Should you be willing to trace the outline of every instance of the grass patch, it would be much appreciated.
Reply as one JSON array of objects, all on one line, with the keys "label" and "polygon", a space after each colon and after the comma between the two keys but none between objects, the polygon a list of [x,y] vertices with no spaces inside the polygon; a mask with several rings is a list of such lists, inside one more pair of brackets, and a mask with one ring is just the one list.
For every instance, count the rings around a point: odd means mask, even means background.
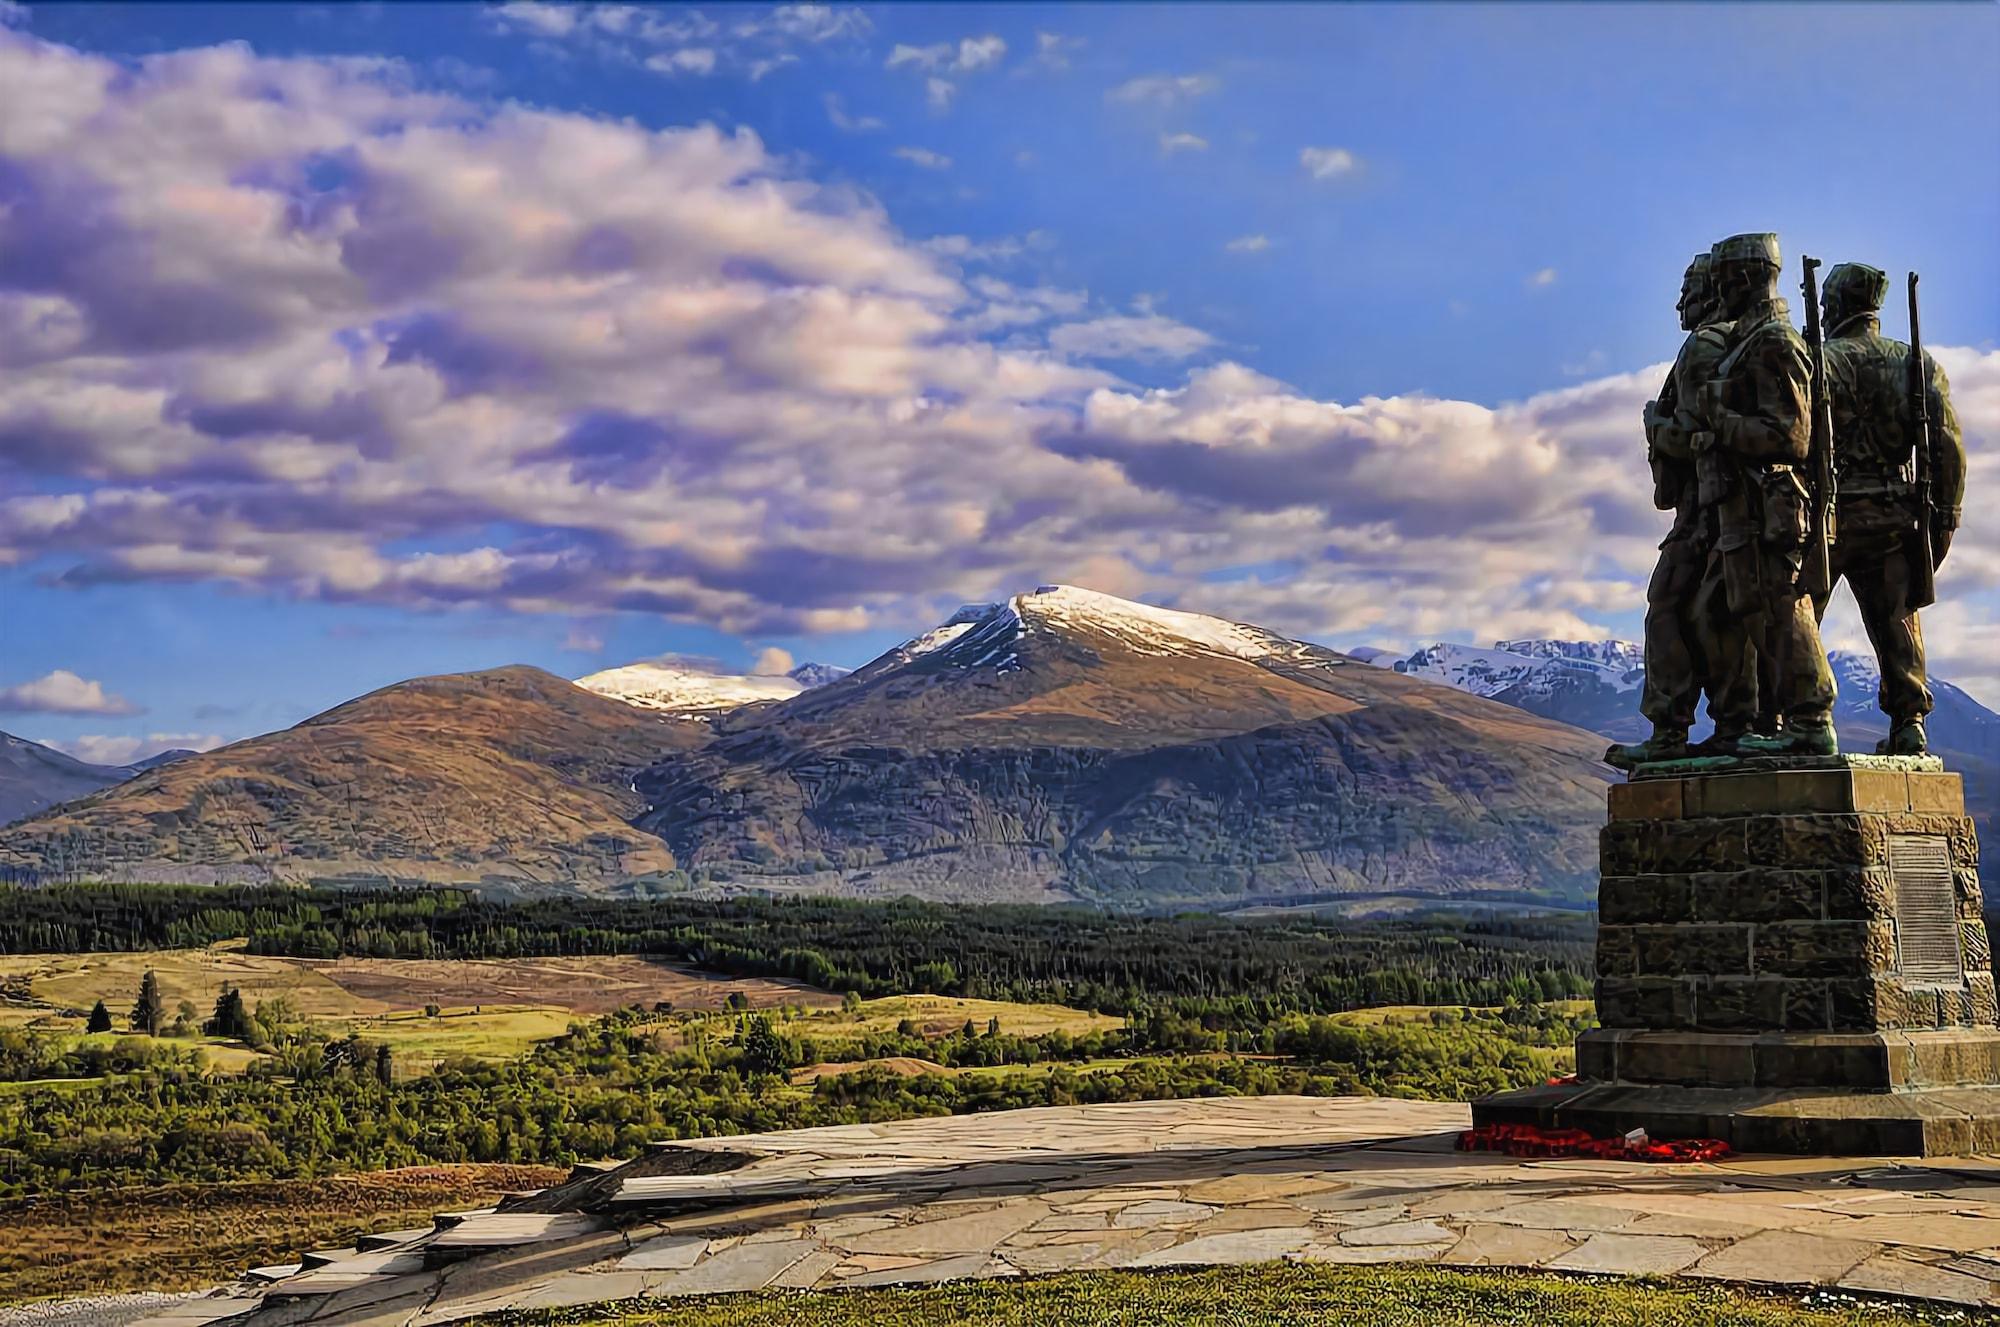
[{"label": "grass patch", "polygon": [[1033,1280],[988,1280],[914,1289],[760,1294],[699,1301],[628,1301],[555,1310],[508,1312],[481,1321],[511,1327],[854,1327],[1046,1327],[1457,1327],[1878,1327],[1898,1323],[1995,1321],[1992,1315],[1881,1304],[1816,1308],[1795,1300],[1718,1286],[1630,1280],[1593,1280],[1428,1268],[1262,1265],[1170,1273],[1074,1273]]},{"label": "grass patch", "polygon": [[0,1244],[0,1302],[136,1290],[185,1290],[226,1282],[250,1266],[292,1260],[312,1249],[347,1246],[364,1233],[429,1226],[435,1212],[490,1204],[503,1191],[548,1186],[566,1173],[546,1166],[464,1165],[414,1168],[319,1180],[228,1183],[96,1190],[0,1201],[0,1224],[8,1232]]},{"label": "grass patch", "polygon": [[1036,1004],[930,995],[907,995],[864,1000],[855,1011],[835,1009],[815,1011],[802,1020],[795,1020],[789,1028],[803,1035],[819,1037],[892,1031],[905,1020],[915,1024],[922,1035],[933,1037],[956,1031],[969,1019],[982,1032],[991,1018],[998,1018],[1004,1033],[1015,1036],[1035,1036],[1057,1031],[1075,1034],[1114,1030],[1123,1026],[1122,1018],[1053,1004]]},{"label": "grass patch", "polygon": [[344,1020],[331,1026],[356,1033],[372,1042],[389,1044],[402,1067],[413,1070],[449,1057],[464,1056],[485,1060],[503,1060],[525,1053],[535,1043],[561,1035],[576,1017],[567,1009],[546,1007],[497,1008],[482,1006],[477,1009],[443,1010],[435,1019],[418,1012],[404,1012],[364,1019]]}]

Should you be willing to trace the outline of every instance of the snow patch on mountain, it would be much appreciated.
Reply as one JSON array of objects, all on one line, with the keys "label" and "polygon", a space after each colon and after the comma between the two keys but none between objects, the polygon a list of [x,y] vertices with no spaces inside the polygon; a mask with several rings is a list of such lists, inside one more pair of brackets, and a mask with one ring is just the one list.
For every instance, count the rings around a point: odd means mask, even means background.
[{"label": "snow patch on mountain", "polygon": [[1352,652],[1354,658],[1484,697],[1526,697],[1600,687],[1619,693],[1637,691],[1643,683],[1643,657],[1639,645],[1622,641],[1505,640],[1483,648],[1443,641],[1402,656],[1368,647]]},{"label": "snow patch on mountain", "polygon": [[1010,605],[1030,630],[1086,633],[1109,636],[1135,652],[1163,657],[1196,651],[1257,660],[1290,653],[1297,643],[1257,627],[1200,614],[1164,609],[1077,587],[1050,584],[1014,598]]},{"label": "snow patch on mountain", "polygon": [[814,662],[798,664],[784,675],[808,690],[830,684],[850,674],[853,670],[844,666]]},{"label": "snow patch on mountain", "polygon": [[688,717],[704,718],[752,703],[785,700],[808,689],[792,677],[710,674],[653,662],[640,662],[605,670],[575,679],[576,686],[639,708]]}]

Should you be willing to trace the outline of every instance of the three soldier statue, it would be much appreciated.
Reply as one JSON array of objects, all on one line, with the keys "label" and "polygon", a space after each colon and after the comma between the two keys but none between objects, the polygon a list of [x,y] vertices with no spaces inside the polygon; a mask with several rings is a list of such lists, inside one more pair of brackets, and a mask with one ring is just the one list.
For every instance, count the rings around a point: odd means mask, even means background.
[{"label": "three soldier statue", "polygon": [[[1805,331],[1795,330],[1777,284],[1782,264],[1775,234],[1742,234],[1720,241],[1686,269],[1678,307],[1686,339],[1658,398],[1645,406],[1645,433],[1657,507],[1675,514],[1647,592],[1643,713],[1654,727],[1647,741],[1613,746],[1605,759],[1621,768],[1689,756],[1834,755],[1838,749],[1831,718],[1836,689],[1818,631],[1835,583],[1849,582],[1881,668],[1880,704],[1891,724],[1881,752],[1919,755],[1926,750],[1925,717],[1932,707],[1917,611],[1932,602],[1933,577],[1960,519],[1966,458],[1943,373],[1920,348],[1914,273],[1909,278],[1912,345],[1883,337],[1878,313],[1889,289],[1885,272],[1862,264],[1838,264],[1816,290],[1817,259],[1804,259]],[[1704,692],[1714,733],[1695,745],[1688,738]]]}]

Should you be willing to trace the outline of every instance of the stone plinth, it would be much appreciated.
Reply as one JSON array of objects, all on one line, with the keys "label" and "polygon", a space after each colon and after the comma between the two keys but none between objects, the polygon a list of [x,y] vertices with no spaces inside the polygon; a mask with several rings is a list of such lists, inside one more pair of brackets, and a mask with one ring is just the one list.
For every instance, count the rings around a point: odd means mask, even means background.
[{"label": "stone plinth", "polygon": [[1497,1096],[1475,1106],[1480,1121],[1523,1120],[1608,1133],[1643,1126],[1657,1136],[1717,1136],[1743,1149],[1920,1153],[2000,1150],[2000,1022],[1978,878],[1976,834],[1964,810],[1962,781],[1933,758],[1844,757],[1804,761],[1686,762],[1650,767],[1609,791],[1609,820],[1602,833],[1596,994],[1601,1027],[1579,1038],[1577,1083]]}]

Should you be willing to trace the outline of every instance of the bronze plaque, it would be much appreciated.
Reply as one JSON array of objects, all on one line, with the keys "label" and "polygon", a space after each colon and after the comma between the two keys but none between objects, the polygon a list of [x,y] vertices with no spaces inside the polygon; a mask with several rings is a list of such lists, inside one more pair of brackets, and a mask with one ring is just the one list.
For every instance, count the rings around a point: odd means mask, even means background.
[{"label": "bronze plaque", "polygon": [[1947,839],[1937,835],[1890,835],[1889,856],[1895,887],[1895,918],[1900,973],[1906,981],[1962,983],[1964,973]]}]

